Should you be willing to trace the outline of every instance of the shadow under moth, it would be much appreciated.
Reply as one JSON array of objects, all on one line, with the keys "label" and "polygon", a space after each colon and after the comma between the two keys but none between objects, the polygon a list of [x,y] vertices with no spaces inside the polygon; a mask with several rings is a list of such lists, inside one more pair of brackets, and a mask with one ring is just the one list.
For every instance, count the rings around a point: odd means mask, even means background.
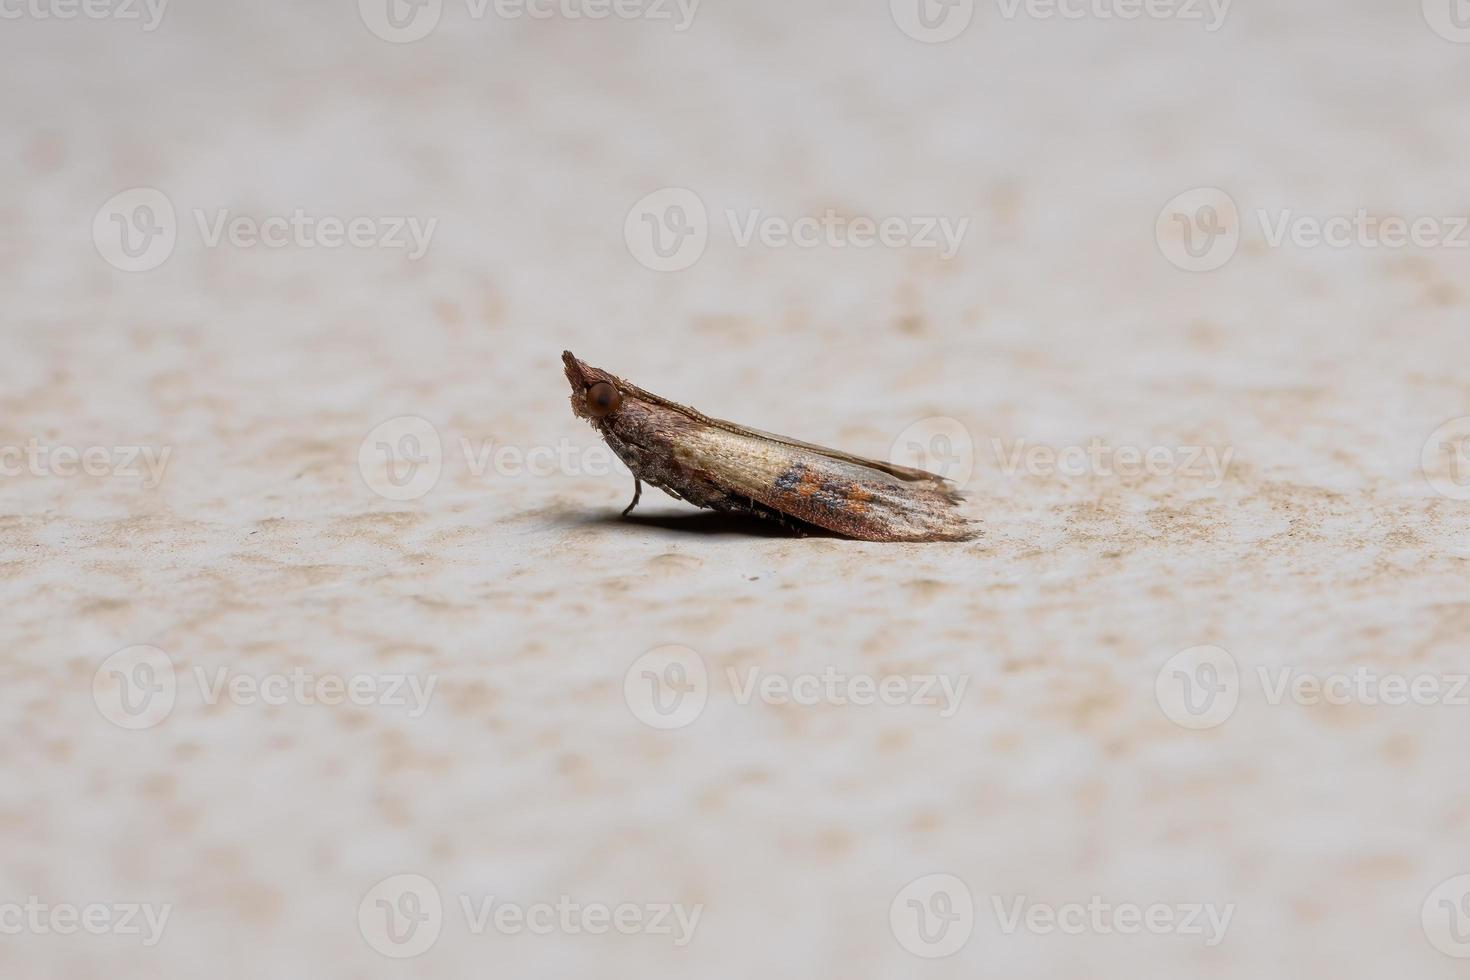
[{"label": "shadow under moth", "polygon": [[569,351],[562,354],[574,415],[588,421],[635,476],[634,499],[623,512],[625,517],[640,501],[642,483],[649,483],[679,500],[726,513],[774,520],[794,527],[813,526],[850,538],[872,541],[965,541],[979,534],[978,526],[958,513],[959,492],[948,480],[931,472],[861,457],[716,419],[651,393],[577,359]]}]

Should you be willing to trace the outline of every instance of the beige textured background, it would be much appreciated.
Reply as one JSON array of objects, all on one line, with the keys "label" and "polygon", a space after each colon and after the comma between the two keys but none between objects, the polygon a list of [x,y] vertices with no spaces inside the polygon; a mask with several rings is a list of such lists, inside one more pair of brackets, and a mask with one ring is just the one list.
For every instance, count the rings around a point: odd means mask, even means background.
[{"label": "beige textured background", "polygon": [[[0,973],[8,978],[731,977],[1460,977],[1466,968],[1427,941],[1420,908],[1439,882],[1470,871],[1470,707],[1268,704],[1256,668],[1451,676],[1466,669],[1470,505],[1432,490],[1419,457],[1436,426],[1469,413],[1467,250],[1267,247],[1250,227],[1233,262],[1207,275],[1176,270],[1155,243],[1154,218],[1183,189],[1225,187],[1244,211],[1465,215],[1470,48],[1438,36],[1409,0],[1239,0],[1218,32],[1180,21],[1009,20],[983,1],[965,35],[939,46],[905,37],[882,2],[705,0],[688,32],[646,21],[476,20],[451,1],[433,35],[405,45],[375,38],[350,2],[251,4],[174,0],[155,31],[116,19],[0,21],[0,312],[0,444],[170,448],[164,480],[24,474],[0,480],[0,902],[171,904],[166,934],[152,949],[127,936],[0,935]],[[745,423],[877,456],[925,417],[960,419],[976,443],[969,509],[987,533],[968,545],[888,546],[788,537],[703,518],[650,490],[640,523],[615,520],[631,489],[625,475],[474,473],[459,446],[594,448],[594,434],[566,410],[562,347],[659,393]],[[918,250],[738,247],[719,228],[692,269],[659,275],[634,261],[622,235],[633,202],[666,185],[694,189],[711,210],[970,217],[971,231],[952,262]],[[93,675],[112,652],[143,643],[166,651],[177,671],[407,673],[438,683],[422,718],[385,706],[207,704],[183,683],[168,719],[141,732],[110,725],[93,697]],[[695,940],[681,949],[662,936],[471,935],[457,909],[460,894],[529,901],[703,903]],[[438,218],[430,252],[204,247],[191,214],[237,213]],[[1003,935],[990,904],[992,901],[1234,904],[1226,941],[1208,950],[1197,936]],[[968,675],[962,708],[737,705],[725,670]],[[991,440],[1064,447],[1097,437],[1115,445],[1233,449],[1225,479],[1004,473]],[[413,960],[381,957],[358,930],[358,902],[382,878],[407,871],[433,880],[448,906],[440,940]],[[178,247],[158,269],[124,274],[101,260],[90,227],[104,200],[139,185],[163,190],[181,216]],[[1229,649],[1245,678],[1235,716],[1206,732],[1171,724],[1154,696],[1157,671],[1177,651],[1207,643]],[[909,880],[938,871],[963,878],[978,907],[973,936],[952,958],[918,959],[890,931],[889,904]],[[711,669],[709,707],[686,729],[654,731],[624,704],[624,672],[661,644],[691,646]],[[430,493],[403,503],[373,494],[358,469],[359,447],[378,423],[404,414],[428,419],[444,442],[444,474]]]}]

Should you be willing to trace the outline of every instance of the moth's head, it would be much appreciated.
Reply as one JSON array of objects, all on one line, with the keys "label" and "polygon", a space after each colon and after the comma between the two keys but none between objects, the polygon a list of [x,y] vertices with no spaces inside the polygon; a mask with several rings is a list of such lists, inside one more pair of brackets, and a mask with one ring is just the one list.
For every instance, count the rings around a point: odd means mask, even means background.
[{"label": "moth's head", "polygon": [[600,369],[594,368],[579,360],[568,351],[563,351],[563,359],[565,372],[572,390],[571,403],[574,414],[596,425],[613,418],[623,405],[624,394],[616,377]]}]

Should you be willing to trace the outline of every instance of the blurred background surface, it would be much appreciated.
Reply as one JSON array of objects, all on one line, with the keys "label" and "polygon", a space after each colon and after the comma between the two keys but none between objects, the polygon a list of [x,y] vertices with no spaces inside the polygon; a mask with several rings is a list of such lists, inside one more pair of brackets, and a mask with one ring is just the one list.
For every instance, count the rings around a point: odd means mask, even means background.
[{"label": "blurred background surface", "polygon": [[[1070,0],[542,3],[373,0],[264,5],[198,0],[0,0],[0,599],[0,667],[0,974],[23,978],[631,976],[684,977],[1461,977],[1470,948],[1465,579],[1470,558],[1467,346],[1469,9],[1445,3]],[[650,489],[635,521],[618,521],[632,484],[566,404],[562,349],[662,395],[762,429],[943,470],[964,485],[986,535],[965,545],[889,546],[790,537],[704,517]],[[867,706],[842,698],[890,677],[912,697]],[[781,703],[779,684],[837,676],[812,703]],[[513,922],[540,905],[580,909],[541,933]],[[622,906],[634,927],[597,931],[598,916]],[[923,699],[926,678],[958,695],[948,706]],[[1394,705],[1386,677],[1421,687]]]}]

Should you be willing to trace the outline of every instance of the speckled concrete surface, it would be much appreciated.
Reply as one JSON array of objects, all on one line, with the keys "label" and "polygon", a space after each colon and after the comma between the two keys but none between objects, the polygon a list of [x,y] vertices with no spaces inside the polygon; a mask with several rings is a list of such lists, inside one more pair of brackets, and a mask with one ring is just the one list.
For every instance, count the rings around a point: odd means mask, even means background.
[{"label": "speckled concrete surface", "polygon": [[[964,33],[940,45],[906,36],[903,4],[704,2],[685,31],[658,19],[507,19],[448,2],[428,37],[395,44],[371,2],[267,6],[174,0],[157,20],[38,18],[34,4],[0,25],[1,173],[0,596],[5,600],[0,757],[0,975],[19,978],[720,977],[1460,977],[1470,931],[1466,669],[1470,527],[1453,420],[1468,416],[1466,248],[1273,245],[1255,215],[1437,217],[1447,229],[1470,208],[1464,104],[1470,53],[1434,3],[1237,1],[1217,31],[1185,18],[1048,20],[982,2]],[[880,457],[921,445],[963,477],[985,536],[966,544],[886,546],[791,536],[699,514],[650,490],[635,520],[618,520],[632,486],[566,405],[562,348],[663,395],[751,425]],[[960,249],[740,244],[725,215],[823,218],[968,218]],[[427,250],[208,242],[221,212],[259,222],[300,209],[316,218],[435,221]],[[711,218],[704,254],[680,272],[645,268],[636,202],[667,187],[691,190]],[[1184,272],[1166,204],[1190,188],[1221,188],[1239,210],[1239,250],[1214,272]],[[133,188],[161,191],[176,216],[172,251],[122,256],[111,214],[148,224]],[[1156,469],[1047,464],[1092,446],[1157,455]],[[1368,676],[1334,704],[1280,683]],[[685,670],[675,713],[659,714],[641,685]],[[897,704],[843,704],[854,683],[909,685]],[[782,703],[781,684],[836,677],[810,704]],[[1419,685],[1421,704],[1384,705],[1385,677]],[[919,696],[925,677],[952,685],[953,704]],[[542,903],[579,912],[516,929]],[[625,902],[629,929],[597,929]]]}]

